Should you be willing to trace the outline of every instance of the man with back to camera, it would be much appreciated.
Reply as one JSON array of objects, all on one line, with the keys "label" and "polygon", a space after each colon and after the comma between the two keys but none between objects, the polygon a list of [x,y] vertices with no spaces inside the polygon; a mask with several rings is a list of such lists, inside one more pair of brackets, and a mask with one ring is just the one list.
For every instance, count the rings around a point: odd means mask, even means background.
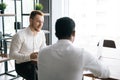
[{"label": "man with back to camera", "polygon": [[15,59],[16,61],[15,65],[15,69],[18,74],[19,75],[26,79],[27,80],[38,80],[37,68],[37,64],[33,63],[33,60],[36,59],[37,59],[38,53],[38,52],[41,48],[46,46],[46,41],[44,32],[41,30],[43,26],[44,20],[44,13],[40,11],[39,11],[36,10],[31,12],[29,20],[30,24],[28,27],[20,31],[13,36],[10,48],[10,55],[9,53],[10,58]]},{"label": "man with back to camera", "polygon": [[73,20],[71,18],[67,17],[62,17],[57,20],[55,26],[55,34],[58,39],[58,41],[54,44],[42,49],[39,53],[40,53],[38,57],[38,79],[41,80],[82,80],[83,72],[85,70],[89,70],[96,76],[102,78],[108,78],[109,76],[109,70],[107,66],[102,65],[99,61],[83,48],[78,48],[76,47],[72,44],[75,38],[75,24]]}]

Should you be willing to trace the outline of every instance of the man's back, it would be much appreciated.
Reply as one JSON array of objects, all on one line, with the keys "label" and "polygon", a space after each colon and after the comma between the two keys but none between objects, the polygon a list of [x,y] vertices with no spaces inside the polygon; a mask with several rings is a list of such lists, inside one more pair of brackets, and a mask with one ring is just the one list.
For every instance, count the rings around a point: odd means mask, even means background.
[{"label": "man's back", "polygon": [[102,67],[100,63],[98,63],[96,59],[88,53],[84,51],[84,49],[77,48],[72,45],[72,44],[73,43],[68,40],[57,40],[59,41],[55,44],[46,48],[41,51],[40,51],[38,63],[39,80],[82,80],[82,78],[83,70],[88,69],[95,73],[97,77],[98,76],[103,77],[108,77],[109,73],[109,71],[105,68]]}]

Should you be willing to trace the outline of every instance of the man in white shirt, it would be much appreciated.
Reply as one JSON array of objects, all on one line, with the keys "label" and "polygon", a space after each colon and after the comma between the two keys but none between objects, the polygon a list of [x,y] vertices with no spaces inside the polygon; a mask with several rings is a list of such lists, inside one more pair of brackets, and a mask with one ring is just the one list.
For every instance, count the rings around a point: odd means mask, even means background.
[{"label": "man in white shirt", "polygon": [[73,20],[71,18],[67,17],[62,17],[64,18],[61,18],[56,21],[55,28],[56,33],[55,34],[58,39],[58,41],[54,44],[44,48],[38,53],[40,53],[38,59],[38,79],[41,80],[82,80],[83,72],[85,70],[90,70],[95,76],[103,78],[108,78],[109,76],[109,69],[105,66],[104,66],[94,57],[88,52],[84,49],[82,48],[78,48],[76,47],[72,44],[74,40],[75,36],[75,24]]},{"label": "man in white shirt", "polygon": [[38,80],[37,71],[37,64],[34,64],[33,61],[35,59],[37,59],[38,53],[38,52],[41,48],[46,46],[46,41],[44,32],[41,30],[43,26],[44,20],[44,13],[40,11],[36,11],[36,10],[31,12],[29,20],[30,24],[28,27],[20,31],[13,36],[10,48],[10,55],[9,53],[10,58],[14,59],[16,60],[15,67],[16,71],[19,75],[23,77],[27,80]]}]

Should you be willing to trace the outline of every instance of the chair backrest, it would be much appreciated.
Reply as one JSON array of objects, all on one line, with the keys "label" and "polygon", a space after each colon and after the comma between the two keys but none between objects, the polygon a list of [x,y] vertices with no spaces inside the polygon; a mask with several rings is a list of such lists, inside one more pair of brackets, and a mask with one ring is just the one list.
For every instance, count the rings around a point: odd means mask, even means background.
[{"label": "chair backrest", "polygon": [[115,42],[112,40],[104,40],[103,45],[103,47],[116,48]]},{"label": "chair backrest", "polygon": [[114,40],[108,39],[102,39],[98,42],[97,46],[98,46],[97,58],[100,59],[104,53],[103,52],[104,47],[111,48],[115,48],[116,50],[116,45]]}]

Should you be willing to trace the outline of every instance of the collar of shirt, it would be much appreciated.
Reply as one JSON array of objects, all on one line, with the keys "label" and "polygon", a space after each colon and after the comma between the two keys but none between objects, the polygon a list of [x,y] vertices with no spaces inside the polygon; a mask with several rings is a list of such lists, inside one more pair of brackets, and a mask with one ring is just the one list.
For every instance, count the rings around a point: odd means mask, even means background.
[{"label": "collar of shirt", "polygon": [[70,40],[66,39],[60,39],[62,40],[58,40],[57,43],[60,44],[72,44],[72,42]]},{"label": "collar of shirt", "polygon": [[[29,34],[34,36],[34,32],[29,28],[31,27],[27,27],[26,29],[28,33]],[[41,32],[42,31],[38,32],[37,33],[37,34]]]}]

